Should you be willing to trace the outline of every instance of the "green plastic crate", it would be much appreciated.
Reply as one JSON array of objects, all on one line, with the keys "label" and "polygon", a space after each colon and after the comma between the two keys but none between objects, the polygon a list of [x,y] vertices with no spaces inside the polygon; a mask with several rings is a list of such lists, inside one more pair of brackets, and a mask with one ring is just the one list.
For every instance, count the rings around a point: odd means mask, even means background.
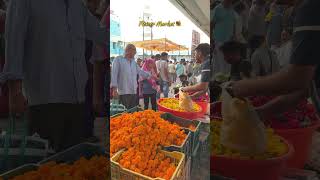
[{"label": "green plastic crate", "polygon": [[173,145],[161,148],[163,149],[163,150],[172,152],[175,151],[181,152],[185,154],[186,158],[190,156],[191,156],[192,152],[191,151],[191,132],[189,130],[185,129],[184,130],[187,136],[185,140],[184,141],[181,146]]},{"label": "green plastic crate", "polygon": [[82,157],[84,157],[88,159],[96,155],[105,155],[110,158],[109,153],[107,153],[105,148],[99,145],[88,143],[82,143],[77,145],[76,145],[66,150],[56,154],[38,163],[40,165],[47,163],[47,162],[54,161],[58,163],[72,163],[78,160]]},{"label": "green plastic crate", "polygon": [[[202,122],[195,120],[188,120],[183,118],[177,117],[169,113],[165,113],[161,115],[162,118],[170,122],[175,123],[184,128],[189,130],[191,134],[191,152],[192,154],[195,150],[195,149],[199,143],[199,138],[201,127]],[[191,131],[189,128],[191,124],[192,125],[197,128],[194,130],[196,131]]]},{"label": "green plastic crate", "polygon": [[136,107],[129,109],[126,110],[122,112],[112,115],[111,118],[117,117],[118,116],[124,113],[132,113],[142,111],[144,110],[139,106],[136,106]]},{"label": "green plastic crate", "polygon": [[87,143],[83,143],[74,146],[62,152],[56,154],[48,158],[43,160],[36,164],[27,164],[19,167],[13,170],[7,172],[1,175],[0,176],[6,180],[14,177],[19,175],[23,175],[25,173],[33,170],[37,170],[39,166],[48,162],[53,161],[57,162],[58,163],[72,163],[76,161],[81,157],[90,158],[94,156],[95,155],[106,155],[109,159],[110,157],[106,151],[103,147],[95,144]]},{"label": "green plastic crate", "polygon": [[22,175],[27,172],[32,171],[38,169],[38,165],[36,164],[28,164],[21,166],[17,168],[7,172],[1,175],[0,176],[2,178],[5,180],[8,180],[17,176]]},{"label": "green plastic crate", "polygon": [[22,117],[22,126],[21,130],[17,131],[16,123],[17,119],[14,115],[10,115],[9,119],[9,123],[7,128],[4,133],[0,135],[0,173],[5,173],[3,172],[9,171],[18,167],[22,165],[32,163],[36,163],[46,157],[49,151],[48,142],[47,140],[41,138],[36,134],[32,136],[27,136],[27,117],[25,113]]},{"label": "green plastic crate", "polygon": [[127,110],[125,106],[121,104],[120,104],[118,100],[113,100],[115,99],[111,100],[110,107],[110,116],[111,116],[121,113],[125,112]]}]

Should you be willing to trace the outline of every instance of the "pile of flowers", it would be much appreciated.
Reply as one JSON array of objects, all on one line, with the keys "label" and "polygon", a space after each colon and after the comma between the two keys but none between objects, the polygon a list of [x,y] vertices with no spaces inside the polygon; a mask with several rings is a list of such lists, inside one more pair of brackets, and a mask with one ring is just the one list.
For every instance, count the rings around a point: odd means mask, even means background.
[{"label": "pile of flowers", "polygon": [[[280,115],[274,116],[269,120],[267,125],[271,126],[272,128],[279,129],[291,129],[305,127],[312,125],[313,123],[319,119],[316,111],[314,105],[309,103],[307,100],[302,100],[297,106],[293,107]],[[253,106],[257,107],[261,106],[275,98],[273,97],[267,97],[261,96],[263,97],[251,97],[250,99],[253,105]]]},{"label": "pile of flowers", "polygon": [[132,114],[126,113],[110,119],[110,152],[111,156],[122,149],[127,149],[121,156],[119,161],[120,165],[131,170],[154,178],[159,177],[166,179],[170,179],[175,169],[172,162],[166,158],[165,160],[159,151],[161,146],[165,146],[176,145],[181,146],[185,140],[187,136],[184,130],[179,126],[161,118],[161,113],[150,110],[144,110],[146,111],[136,112]]},{"label": "pile of flowers", "polygon": [[22,175],[15,177],[9,180],[49,180],[47,179],[54,180],[83,180],[87,179],[94,180],[98,180],[107,179],[109,174],[109,159],[105,156],[94,156],[89,160],[82,157],[77,161],[72,164],[63,164],[65,163],[58,164],[55,162],[51,162],[41,165],[37,170],[28,172]]},{"label": "pile of flowers", "polygon": [[[182,112],[187,112],[179,106],[179,99],[171,98],[165,98],[160,101],[160,105],[162,105],[162,106],[172,110]],[[199,112],[201,111],[201,107],[196,103],[193,103],[193,112]]]},{"label": "pile of flowers", "polygon": [[143,174],[150,177],[157,177],[162,178],[168,180],[172,177],[176,169],[174,162],[171,158],[164,156],[166,155],[162,152],[155,146],[154,145],[154,149],[150,150],[141,147],[139,148],[129,148],[128,150],[121,154],[121,156],[119,160],[120,165],[125,168],[129,169],[138,173]]},{"label": "pile of flowers", "polygon": [[251,156],[244,155],[238,152],[223,146],[220,142],[220,133],[221,123],[223,123],[219,120],[215,120],[213,119],[210,124],[211,128],[211,154],[214,155],[220,155],[234,158],[245,159],[268,159],[282,156],[288,152],[288,148],[286,144],[282,142],[282,141],[278,135],[274,134],[273,130],[272,129],[268,129],[266,130],[267,138],[267,149],[263,154]]}]

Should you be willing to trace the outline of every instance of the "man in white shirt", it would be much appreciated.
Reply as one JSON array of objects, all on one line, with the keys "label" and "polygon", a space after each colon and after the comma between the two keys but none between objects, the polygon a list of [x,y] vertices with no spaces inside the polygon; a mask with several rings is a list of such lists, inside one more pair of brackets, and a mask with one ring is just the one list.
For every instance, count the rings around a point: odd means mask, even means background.
[{"label": "man in white shirt", "polygon": [[159,74],[159,66],[161,55],[160,54],[156,54],[155,57],[155,59],[157,71]]},{"label": "man in white shirt", "polygon": [[35,133],[39,134],[42,138],[49,140],[50,144],[53,148],[57,152],[84,141],[85,121],[85,88],[88,77],[87,68],[85,58],[85,40],[91,40],[96,44],[104,46],[107,41],[108,34],[106,25],[100,24],[97,18],[92,15],[82,1],[76,0],[57,1],[47,0],[36,1],[28,0],[9,0],[6,22],[6,60],[4,68],[0,75],[0,83],[8,82],[9,88],[9,105],[11,113],[18,114],[28,111],[28,134],[31,135]]},{"label": "man in white shirt", "polygon": [[159,65],[159,70],[161,81],[162,87],[162,91],[164,95],[164,97],[168,97],[169,92],[169,88],[171,84],[169,76],[168,65],[168,53],[164,52],[161,55],[161,59]]},{"label": "man in white shirt", "polygon": [[175,74],[176,76],[175,64],[171,61],[170,61],[168,66],[170,79],[171,82],[175,82]]}]

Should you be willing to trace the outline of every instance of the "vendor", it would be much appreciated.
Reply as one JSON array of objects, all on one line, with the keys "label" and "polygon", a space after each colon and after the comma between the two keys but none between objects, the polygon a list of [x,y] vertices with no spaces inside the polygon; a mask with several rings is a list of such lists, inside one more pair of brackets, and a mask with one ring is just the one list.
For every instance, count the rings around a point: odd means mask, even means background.
[{"label": "vendor", "polygon": [[320,113],[319,98],[319,94],[318,94],[320,82],[319,80],[320,76],[319,72],[319,49],[316,45],[320,40],[320,19],[318,18],[320,15],[320,0],[305,0],[298,8],[294,24],[293,45],[291,57],[289,66],[281,71],[270,76],[267,76],[260,79],[244,80],[232,83],[228,89],[230,93],[237,97],[259,96],[268,95],[278,96],[278,97],[265,105],[257,109],[262,119],[266,119],[270,115],[283,112],[294,104],[296,104],[302,99],[311,96],[315,105]]},{"label": "vendor", "polygon": [[199,44],[195,49],[195,58],[197,63],[201,64],[201,79],[199,83],[195,85],[181,88],[181,91],[186,92],[196,92],[190,96],[192,97],[190,98],[194,99],[199,97],[204,94],[208,91],[208,87],[210,79],[210,71],[211,73],[210,66],[211,66],[210,59],[210,45],[206,43],[201,43],[203,44]]},{"label": "vendor", "polygon": [[230,78],[230,80],[232,80],[236,81],[241,79],[240,70],[240,65],[243,57],[242,56],[241,52],[242,48],[242,44],[238,42],[234,41],[230,41],[225,43],[220,47],[220,49],[224,55],[224,59],[227,63],[231,65]]}]

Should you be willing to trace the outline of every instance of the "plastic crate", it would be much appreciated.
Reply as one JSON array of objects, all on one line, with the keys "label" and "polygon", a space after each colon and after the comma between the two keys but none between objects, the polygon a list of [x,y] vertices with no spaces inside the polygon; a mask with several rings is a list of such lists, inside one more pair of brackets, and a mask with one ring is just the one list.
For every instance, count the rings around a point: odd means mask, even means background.
[{"label": "plastic crate", "polygon": [[111,100],[110,107],[110,115],[112,116],[126,111],[127,110],[125,106],[121,104],[119,104],[119,102],[115,100]]},{"label": "plastic crate", "polygon": [[134,107],[125,111],[127,113],[132,113],[136,112],[143,111],[142,107],[141,106],[137,106],[135,107]]},{"label": "plastic crate", "polygon": [[116,114],[111,115],[111,118],[113,118],[118,116],[124,113],[132,113],[142,111],[144,110],[139,106],[135,106],[137,107],[134,107],[130,109],[120,112]]},{"label": "plastic crate", "polygon": [[[200,121],[194,120],[186,120],[186,119],[175,116],[169,113],[165,113],[161,115],[162,118],[170,122],[175,123],[184,128],[189,130],[190,131],[191,135],[191,153],[193,153],[196,147],[199,143],[200,128],[202,123]],[[193,131],[190,129],[189,129],[190,125],[192,125],[196,127],[195,131]]]},{"label": "plastic crate", "polygon": [[191,146],[192,148],[191,139],[191,133],[188,129],[184,129],[185,132],[187,136],[183,143],[179,146],[175,145],[167,146],[162,148],[163,150],[173,152],[173,151],[177,151],[185,154],[187,158],[188,157],[191,156]]},{"label": "plastic crate", "polygon": [[21,166],[25,164],[29,164],[36,163],[42,160],[47,157],[48,153],[48,141],[35,136],[26,136],[25,138],[19,135],[12,135],[10,139],[10,144],[8,149],[7,150],[4,144],[5,144],[5,135],[1,135],[0,138],[0,173],[2,173],[6,172]]},{"label": "plastic crate", "polygon": [[[111,159],[111,180],[164,180],[161,178],[152,178],[135,172],[125,168],[122,168],[120,164],[119,165],[118,160],[123,152],[125,151],[125,148],[114,155]],[[167,156],[165,157],[170,157],[174,162],[177,167],[171,179],[169,180],[185,180],[184,166],[185,162],[185,156],[183,153],[177,152],[173,152],[161,151]]]},{"label": "plastic crate", "polygon": [[5,180],[8,180],[15,177],[19,175],[22,175],[27,172],[35,170],[38,168],[38,165],[34,164],[27,164],[22,166],[7,172],[1,175],[0,176],[2,178]]},{"label": "plastic crate", "polygon": [[58,163],[72,163],[76,161],[82,157],[88,158],[88,159],[94,156],[95,155],[104,155],[108,156],[104,148],[98,145],[94,144],[86,143],[82,143],[84,144],[79,144],[59,153],[39,162],[38,164],[29,164],[19,167],[16,169],[7,172],[0,176],[4,178],[5,180],[9,178],[12,178],[16,176],[21,175],[29,171],[35,170],[41,165],[49,162],[54,161]]},{"label": "plastic crate", "polygon": [[87,143],[83,143],[74,146],[62,152],[56,154],[38,163],[41,165],[47,163],[51,161],[54,161],[58,163],[72,163],[78,160],[82,157],[84,157],[88,159],[96,155],[105,155],[110,158],[110,157],[106,151],[103,147],[95,144]]}]

